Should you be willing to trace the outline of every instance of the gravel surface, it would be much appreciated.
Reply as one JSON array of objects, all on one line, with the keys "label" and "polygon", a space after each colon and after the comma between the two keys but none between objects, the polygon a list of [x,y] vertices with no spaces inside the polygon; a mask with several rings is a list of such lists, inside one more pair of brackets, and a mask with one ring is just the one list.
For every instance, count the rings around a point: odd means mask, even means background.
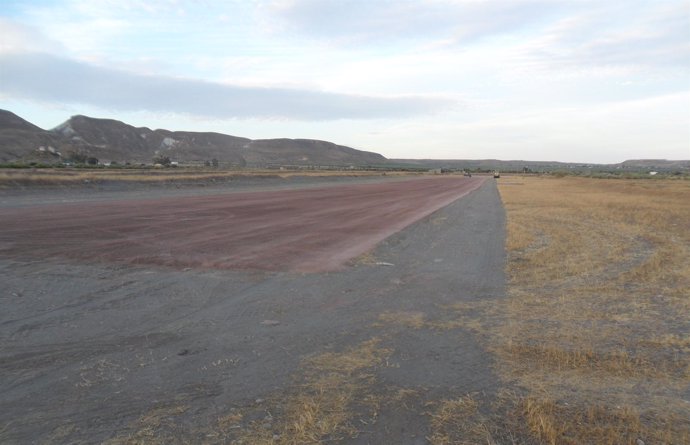
[{"label": "gravel surface", "polygon": [[389,365],[376,370],[377,390],[409,387],[422,395],[404,407],[384,406],[377,421],[354,439],[343,439],[341,443],[425,443],[428,432],[425,402],[477,392],[490,395],[497,386],[489,358],[470,331],[459,328],[444,330],[378,323],[381,313],[393,311],[420,311],[431,321],[443,317],[445,304],[502,298],[504,291],[504,212],[494,181],[488,179],[473,192],[429,214],[380,242],[368,255],[367,261],[351,260],[340,270],[314,273],[280,271],[166,267],[73,259],[19,257],[6,253],[0,256],[1,303],[0,328],[0,443],[98,443],[121,434],[143,415],[158,407],[181,403],[187,408],[180,421],[169,427],[183,436],[236,408],[240,410],[288,389],[304,358],[329,350],[339,350],[377,336],[392,352]]},{"label": "gravel surface", "polygon": [[0,222],[0,255],[17,258],[39,258],[58,257],[81,260],[169,266],[179,268],[248,269],[312,272],[338,269],[346,261],[367,251],[381,240],[480,186],[483,180],[453,177],[285,190],[139,199],[114,199],[103,202],[66,203],[6,209]]}]

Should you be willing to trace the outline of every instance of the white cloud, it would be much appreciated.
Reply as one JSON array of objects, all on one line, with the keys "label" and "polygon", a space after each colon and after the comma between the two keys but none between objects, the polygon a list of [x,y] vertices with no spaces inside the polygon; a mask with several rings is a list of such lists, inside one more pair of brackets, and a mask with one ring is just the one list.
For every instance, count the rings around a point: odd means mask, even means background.
[{"label": "white cloud", "polygon": [[570,70],[591,67],[622,67],[640,69],[688,68],[690,64],[690,43],[687,30],[690,8],[682,2],[639,2],[604,2],[560,19],[547,27],[540,33],[527,39],[520,45],[518,52],[533,69],[558,70]]},{"label": "white cloud", "polygon": [[539,20],[559,6],[557,2],[540,0],[486,1],[454,1],[444,0],[422,1],[401,0],[389,1],[329,0],[280,0],[271,2],[263,8],[267,20],[274,32],[299,33],[309,37],[325,39],[337,44],[388,43],[400,41],[433,40],[440,38],[448,38],[457,43],[465,44],[476,39],[499,33],[508,33],[522,28]]},{"label": "white cloud", "polygon": [[[457,122],[441,121],[422,118],[405,125],[394,123],[384,127],[376,135],[364,135],[356,142],[361,146],[370,147],[383,146],[382,141],[393,141],[396,152],[381,150],[388,157],[422,157],[417,153],[432,152],[436,158],[457,159],[478,159],[489,158],[614,163],[628,159],[649,158],[690,159],[690,129],[687,118],[690,113],[690,91],[636,100],[592,105],[548,107],[526,111],[496,108],[482,111],[474,120],[458,117]],[[422,141],[414,136],[424,134]]]},{"label": "white cloud", "polygon": [[48,52],[57,52],[63,49],[60,44],[48,38],[38,29],[34,27],[1,17],[0,18],[0,36],[3,36],[0,40],[0,53],[22,53],[39,51]]},{"label": "white cloud", "polygon": [[[488,157],[577,160],[617,160],[633,157],[687,157],[690,110],[671,98],[687,93],[690,70],[690,43],[687,32],[690,8],[687,0],[606,2],[591,0],[284,0],[274,1],[92,0],[59,0],[17,3],[0,23],[0,52],[25,55],[25,61],[2,59],[0,104],[36,103],[33,114],[46,114],[46,103],[83,113],[91,112],[171,128],[201,129],[206,128],[259,138],[267,136],[316,137],[378,151],[392,157]],[[61,58],[35,55],[36,51],[59,54]],[[662,103],[674,111],[664,114]],[[42,121],[29,113],[28,120]]]},{"label": "white cloud", "polygon": [[197,80],[157,76],[146,76],[91,65],[38,53],[30,54],[7,54],[0,56],[2,71],[1,91],[6,95],[48,102],[82,103],[107,109],[126,110],[143,110],[182,113],[200,116],[228,118],[248,118],[253,117],[320,120],[341,119],[364,119],[398,117],[407,117],[436,112],[454,105],[451,101],[439,98],[417,96],[397,97],[378,97],[293,89],[244,87]]},{"label": "white cloud", "polygon": [[95,59],[103,56],[111,49],[117,45],[118,38],[132,28],[132,24],[126,17],[114,15],[109,2],[103,1],[84,2],[74,1],[69,1],[64,3],[51,6],[43,4],[30,5],[26,7],[24,20],[40,27],[42,33],[59,43],[64,48],[63,52],[75,57]]}]

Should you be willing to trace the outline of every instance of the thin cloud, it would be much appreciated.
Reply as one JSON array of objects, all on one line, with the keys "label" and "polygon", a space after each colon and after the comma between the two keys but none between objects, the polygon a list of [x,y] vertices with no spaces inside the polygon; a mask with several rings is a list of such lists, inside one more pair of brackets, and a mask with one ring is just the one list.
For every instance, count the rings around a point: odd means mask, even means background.
[{"label": "thin cloud", "polygon": [[589,67],[624,68],[658,70],[690,67],[690,47],[687,40],[687,23],[690,10],[683,4],[640,4],[634,9],[629,4],[603,3],[584,11],[580,10],[577,14],[571,14],[547,27],[543,32],[523,43],[515,52],[538,67],[556,70],[577,70]]},{"label": "thin cloud", "polygon": [[274,2],[263,9],[275,32],[291,31],[343,44],[360,44],[365,41],[376,42],[394,42],[398,41],[448,39],[463,44],[482,38],[515,31],[541,21],[561,7],[557,2],[541,0],[502,1],[492,2],[438,0],[434,1],[417,1],[413,0],[365,2],[356,0],[284,0]]},{"label": "thin cloud", "polygon": [[218,118],[267,118],[311,120],[397,118],[434,113],[451,107],[455,104],[448,99],[419,96],[378,97],[296,89],[244,87],[191,79],[143,75],[96,66],[41,53],[19,54],[0,54],[0,92],[7,96],[47,102],[85,104],[113,110],[171,112]]},{"label": "thin cloud", "polygon": [[650,2],[638,0],[627,2],[597,2],[593,1],[565,2],[549,0],[473,1],[450,1],[446,0],[424,1],[415,0],[364,2],[356,0],[283,0],[274,2],[263,10],[275,33],[313,38],[345,46],[361,47],[363,43],[378,45],[397,45],[415,42],[422,44],[439,44],[449,49],[470,45],[484,39],[500,38],[507,35],[517,36],[517,41],[532,40],[536,48],[529,56],[546,64],[574,66],[631,65],[655,67],[660,66],[687,66],[690,59],[687,26],[690,9],[685,2]]},{"label": "thin cloud", "polygon": [[0,36],[3,36],[0,40],[0,53],[15,53],[37,51],[61,51],[65,49],[58,43],[49,39],[34,27],[0,17]]}]

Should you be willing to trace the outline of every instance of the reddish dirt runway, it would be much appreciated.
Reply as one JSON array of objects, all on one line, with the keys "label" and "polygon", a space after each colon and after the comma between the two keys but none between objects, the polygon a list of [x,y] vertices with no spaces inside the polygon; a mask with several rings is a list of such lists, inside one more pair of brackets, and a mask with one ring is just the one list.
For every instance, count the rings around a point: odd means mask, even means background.
[{"label": "reddish dirt runway", "polygon": [[265,192],[228,193],[220,195],[139,200],[119,200],[100,203],[49,205],[18,209],[3,209],[0,218],[0,255],[5,257],[32,258],[54,257],[93,261],[111,261],[124,263],[223,269],[253,269],[308,272],[335,270],[348,260],[365,252],[385,238],[475,189],[484,181],[480,178],[441,177],[392,182]]}]

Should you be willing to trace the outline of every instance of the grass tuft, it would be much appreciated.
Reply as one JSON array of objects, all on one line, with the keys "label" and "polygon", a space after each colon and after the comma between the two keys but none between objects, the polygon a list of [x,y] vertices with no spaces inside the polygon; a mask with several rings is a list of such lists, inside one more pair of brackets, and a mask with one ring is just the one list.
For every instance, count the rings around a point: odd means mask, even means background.
[{"label": "grass tuft", "polygon": [[241,432],[235,443],[262,445],[285,445],[314,444],[354,437],[359,433],[353,421],[365,415],[375,417],[378,411],[379,399],[371,392],[374,378],[370,371],[382,364],[391,354],[390,350],[379,347],[379,340],[372,339],[346,351],[338,353],[332,352],[323,353],[305,360],[303,367],[302,381],[293,393],[275,402],[276,421],[269,424],[262,421],[254,422]]},{"label": "grass tuft", "polygon": [[441,401],[431,416],[430,424],[432,433],[428,438],[430,445],[476,445],[483,444],[492,445],[496,443],[493,438],[491,430],[492,426],[489,420],[479,412],[479,405],[476,399],[470,394],[456,399]]}]

